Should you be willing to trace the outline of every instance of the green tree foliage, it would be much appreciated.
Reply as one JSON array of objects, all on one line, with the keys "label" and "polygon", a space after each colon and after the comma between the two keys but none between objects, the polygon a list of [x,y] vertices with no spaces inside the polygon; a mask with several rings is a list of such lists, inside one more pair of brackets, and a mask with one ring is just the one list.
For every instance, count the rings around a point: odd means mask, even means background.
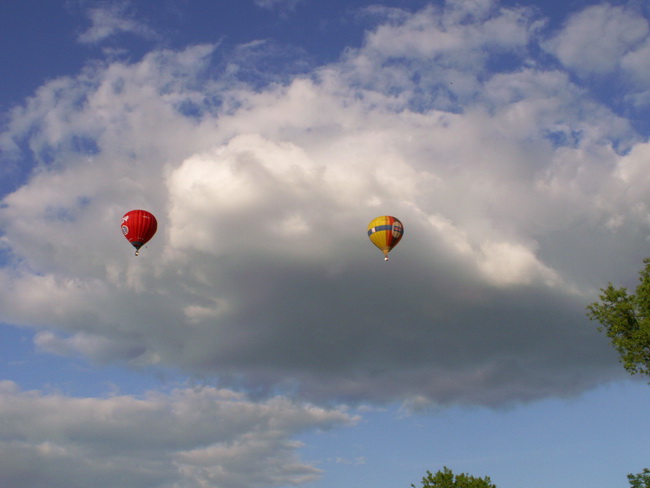
[{"label": "green tree foliage", "polygon": [[650,488],[650,469],[645,468],[642,473],[635,475],[629,474],[627,475],[631,488]]},{"label": "green tree foliage", "polygon": [[619,354],[621,362],[627,371],[632,374],[650,375],[650,259],[644,259],[645,267],[640,273],[640,281],[635,294],[629,294],[625,287],[615,288],[610,282],[607,288],[601,290],[600,300],[591,304],[587,308],[587,314],[590,319],[600,323],[598,331],[604,331]]},{"label": "green tree foliage", "polygon": [[[465,474],[454,475],[450,468],[444,467],[442,471],[439,471],[434,474],[427,470],[427,476],[423,477],[422,482],[422,488],[496,488],[496,485],[492,484],[489,477],[479,478]],[[410,485],[414,488],[416,488],[415,485]]]}]

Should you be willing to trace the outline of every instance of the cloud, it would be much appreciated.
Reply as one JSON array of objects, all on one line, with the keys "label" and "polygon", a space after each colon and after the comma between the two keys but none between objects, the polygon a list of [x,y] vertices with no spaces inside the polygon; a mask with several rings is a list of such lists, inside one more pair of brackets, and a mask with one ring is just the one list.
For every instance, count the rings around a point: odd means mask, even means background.
[{"label": "cloud", "polygon": [[[214,46],[195,46],[179,51],[153,51],[138,62],[92,64],[76,76],[48,82],[12,116],[2,139],[27,149],[36,167],[28,183],[3,199],[0,218],[6,261],[0,271],[2,321],[37,328],[37,345],[49,353],[82,354],[95,362],[119,362],[142,368],[173,367],[199,378],[219,378],[220,384],[249,386],[259,392],[290,391],[314,401],[499,404],[577,393],[622,375],[610,347],[587,321],[583,308],[608,281],[634,277],[646,251],[648,233],[647,178],[639,177],[648,143],[623,117],[596,99],[568,73],[537,59],[543,21],[528,10],[502,8],[482,0],[469,9],[460,1],[414,13],[376,10],[381,19],[360,47],[348,49],[339,61],[279,81],[274,71],[266,82],[251,84],[235,69],[214,75]],[[133,208],[145,208],[158,216],[159,232],[136,259],[118,229],[122,214]],[[366,224],[383,213],[400,217],[406,234],[387,264],[366,238]]]},{"label": "cloud", "polygon": [[567,69],[581,77],[591,77],[602,78],[616,90],[626,89],[624,96],[632,106],[647,108],[649,102],[648,83],[650,79],[650,69],[645,61],[650,50],[650,25],[645,17],[632,6],[614,6],[606,3],[589,7],[571,16],[562,30],[557,33],[543,45],[560,60]]},{"label": "cloud", "polygon": [[261,8],[272,10],[277,8],[285,10],[291,10],[295,9],[296,5],[302,1],[300,0],[254,0],[255,5]]},{"label": "cloud", "polygon": [[240,393],[211,387],[175,389],[167,393],[151,392],[141,397],[117,395],[106,398],[72,398],[56,392],[22,391],[12,382],[3,380],[0,384],[0,416],[4,419],[0,444],[0,482],[4,486],[36,488],[54,485],[112,487],[117,483],[124,488],[167,486],[221,486],[225,488],[276,486],[304,483],[318,478],[321,470],[299,458],[300,443],[291,439],[306,430],[335,428],[354,424],[358,419],[343,410],[326,409],[276,396],[261,402],[253,402]]},{"label": "cloud", "polygon": [[158,35],[152,28],[136,19],[134,15],[129,12],[129,2],[118,2],[95,7],[87,9],[87,15],[92,25],[77,37],[77,41],[83,44],[97,44],[117,35],[122,34],[132,34],[145,39],[157,39]]},{"label": "cloud", "polygon": [[646,40],[650,31],[647,20],[628,9],[607,4],[602,4],[589,7],[582,11],[571,16],[567,22],[565,28],[549,41],[549,47],[566,66],[575,69],[578,73],[585,74],[593,73],[600,74],[611,72],[616,69],[623,55],[636,48],[642,42]]}]

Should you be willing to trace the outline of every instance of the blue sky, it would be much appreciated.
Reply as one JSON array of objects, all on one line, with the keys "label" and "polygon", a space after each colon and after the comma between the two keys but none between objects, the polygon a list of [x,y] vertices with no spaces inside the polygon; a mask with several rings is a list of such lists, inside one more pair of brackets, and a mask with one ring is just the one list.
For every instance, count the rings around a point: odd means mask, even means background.
[{"label": "blue sky", "polygon": [[[406,487],[441,467],[490,478],[500,488],[627,487],[626,475],[650,466],[648,445],[650,386],[624,372],[607,340],[585,316],[585,308],[608,282],[633,288],[649,246],[650,12],[644,2],[568,2],[424,1],[208,0],[158,1],[22,1],[0,5],[1,59],[0,106],[0,485],[15,488],[60,486],[141,488]],[[119,229],[122,214],[137,207],[152,211],[159,221],[158,232],[137,258]],[[377,215],[397,215],[406,233],[387,264],[366,237],[366,224]]]}]

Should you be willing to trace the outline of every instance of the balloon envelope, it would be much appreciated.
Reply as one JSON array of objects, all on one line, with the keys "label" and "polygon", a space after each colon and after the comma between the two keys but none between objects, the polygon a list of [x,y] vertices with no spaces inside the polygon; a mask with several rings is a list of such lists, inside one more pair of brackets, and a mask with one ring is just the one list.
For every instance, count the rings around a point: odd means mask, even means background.
[{"label": "balloon envelope", "polygon": [[368,235],[372,243],[382,251],[387,261],[388,259],[388,253],[398,244],[402,237],[404,230],[403,225],[400,220],[392,216],[381,216],[372,220],[368,225]]},{"label": "balloon envelope", "polygon": [[137,256],[140,248],[148,242],[153,236],[157,229],[157,221],[153,214],[144,210],[132,210],[124,214],[121,225],[122,232],[127,240],[135,247]]}]

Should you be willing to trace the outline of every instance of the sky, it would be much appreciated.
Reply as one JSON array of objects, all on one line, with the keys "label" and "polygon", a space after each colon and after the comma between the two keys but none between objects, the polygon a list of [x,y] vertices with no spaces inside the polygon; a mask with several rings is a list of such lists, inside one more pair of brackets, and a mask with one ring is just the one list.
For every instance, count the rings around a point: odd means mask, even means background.
[{"label": "sky", "polygon": [[[350,0],[25,0],[0,4],[0,300],[0,486],[8,488],[277,488],[408,487],[441,468],[491,479],[498,488],[627,487],[627,475],[650,467],[650,387],[645,379],[628,376],[606,338],[584,312],[609,282],[634,289],[650,247],[650,9],[644,1]],[[159,231],[137,256],[119,228],[123,214],[141,208],[156,215]],[[381,214],[399,217],[406,231],[387,262],[367,238],[367,223]]]}]

